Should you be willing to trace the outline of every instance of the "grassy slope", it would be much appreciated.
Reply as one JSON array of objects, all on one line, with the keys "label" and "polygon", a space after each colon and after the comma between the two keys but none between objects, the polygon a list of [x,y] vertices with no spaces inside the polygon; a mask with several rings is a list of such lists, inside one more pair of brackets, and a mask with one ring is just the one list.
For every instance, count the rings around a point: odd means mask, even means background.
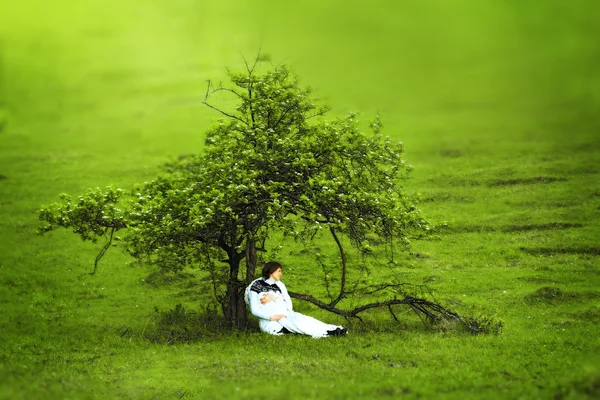
[{"label": "grassy slope", "polygon": [[[519,2],[407,2],[401,7],[383,3],[377,7],[337,2],[309,2],[301,8],[268,5],[267,1],[248,3],[178,1],[168,2],[62,2],[0,5],[0,140],[0,306],[1,357],[0,396],[7,398],[254,398],[265,385],[274,398],[343,398],[412,396],[525,398],[597,396],[600,382],[598,276],[600,121],[594,112],[600,104],[599,60],[592,2],[579,1],[568,7],[557,1],[524,6]],[[163,159],[201,148],[202,133],[215,115],[198,105],[207,78],[223,78],[223,65],[240,66],[239,52],[252,55],[260,44],[277,59],[284,58],[340,113],[356,108],[367,116],[381,111],[389,134],[406,143],[408,160],[416,167],[408,189],[423,194],[421,207],[435,223],[449,223],[436,240],[414,244],[421,256],[399,272],[415,283],[426,282],[439,296],[462,311],[471,308],[493,312],[505,321],[505,332],[497,337],[467,337],[425,332],[408,314],[401,314],[406,326],[391,331],[381,320],[376,325],[381,332],[366,332],[357,324],[348,339],[323,341],[295,337],[275,338],[255,334],[209,337],[205,342],[188,346],[152,346],[137,339],[155,305],[165,309],[181,301],[198,308],[198,301],[179,296],[179,288],[157,288],[141,283],[149,271],[127,266],[128,259],[117,252],[108,255],[98,276],[88,277],[96,246],[80,243],[66,231],[39,238],[33,234],[37,206],[56,200],[57,192],[79,193],[88,187],[112,183],[123,187],[152,177]],[[310,268],[294,248],[281,252],[288,285],[300,291]],[[554,302],[527,304],[523,298],[543,286],[558,287],[566,295]],[[298,303],[299,308],[330,321],[332,317]],[[120,335],[131,327],[135,335]]]}]

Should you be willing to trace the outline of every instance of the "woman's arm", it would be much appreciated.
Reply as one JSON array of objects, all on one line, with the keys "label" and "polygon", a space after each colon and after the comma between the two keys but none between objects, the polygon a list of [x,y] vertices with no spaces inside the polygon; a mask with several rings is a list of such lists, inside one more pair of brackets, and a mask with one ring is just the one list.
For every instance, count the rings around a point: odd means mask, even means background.
[{"label": "woman's arm", "polygon": [[269,293],[266,293],[261,296],[263,297],[258,296],[260,297],[260,303],[264,305],[272,301],[276,301],[278,299],[277,295]]},{"label": "woman's arm", "polygon": [[287,289],[284,283],[280,281],[279,280],[278,285],[282,291],[282,295],[284,302],[285,300],[286,306],[288,311],[293,311],[293,306],[291,298],[288,293]]},{"label": "woman's arm", "polygon": [[251,313],[257,317],[263,319],[270,320],[270,315],[261,310],[260,304],[259,293],[252,291],[250,291],[249,296],[249,304]]},{"label": "woman's arm", "polygon": [[260,305],[260,301],[259,297],[265,293],[258,293],[250,290],[249,296],[250,304],[250,309],[252,314],[259,318],[272,321],[278,321],[287,316],[283,314],[270,315],[261,310]]}]

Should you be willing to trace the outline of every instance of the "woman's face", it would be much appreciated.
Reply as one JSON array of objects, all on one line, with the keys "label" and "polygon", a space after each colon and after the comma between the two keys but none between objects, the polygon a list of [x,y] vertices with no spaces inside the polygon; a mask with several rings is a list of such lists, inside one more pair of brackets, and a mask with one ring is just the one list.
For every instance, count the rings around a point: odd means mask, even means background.
[{"label": "woman's face", "polygon": [[281,280],[282,272],[282,268],[278,268],[277,270],[273,272],[270,276],[270,279],[272,279],[276,281],[280,281]]}]

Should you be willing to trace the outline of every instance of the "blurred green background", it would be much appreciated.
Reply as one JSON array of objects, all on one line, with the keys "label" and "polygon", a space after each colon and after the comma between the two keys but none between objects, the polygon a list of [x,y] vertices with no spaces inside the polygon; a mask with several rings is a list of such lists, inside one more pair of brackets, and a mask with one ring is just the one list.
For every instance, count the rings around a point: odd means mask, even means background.
[{"label": "blurred green background", "polygon": [[[363,393],[365,398],[434,393],[462,399],[465,394],[529,398],[594,395],[598,388],[597,298],[600,178],[600,3],[592,0],[439,0],[377,1],[158,0],[0,1],[0,335],[5,346],[0,353],[0,398],[78,397],[165,398],[163,389],[175,397],[182,385],[195,393],[231,394],[223,379],[239,380],[247,398],[262,384],[248,360],[261,358],[264,337],[250,335],[205,342],[184,351],[120,337],[122,326],[139,333],[156,303],[164,310],[181,301],[203,307],[194,286],[182,298],[175,289],[149,287],[147,270],[125,267],[130,260],[118,251],[107,254],[96,277],[87,276],[99,246],[82,243],[67,231],[36,237],[38,207],[58,200],[58,193],[79,194],[89,187],[111,184],[125,187],[154,177],[167,158],[202,150],[204,132],[220,116],[202,105],[207,79],[226,80],[226,68],[239,69],[260,50],[271,55],[273,63],[285,62],[333,108],[332,117],[358,110],[363,121],[381,112],[385,134],[406,143],[406,160],[416,167],[406,189],[424,194],[423,210],[435,225],[449,220],[451,229],[440,241],[414,244],[424,256],[402,272],[416,283],[425,282],[441,295],[467,307],[474,304],[499,315],[506,323],[506,332],[499,337],[447,338],[402,329],[392,334],[368,333],[349,338],[350,343],[288,341],[296,366],[279,357],[265,359],[285,372],[274,393],[288,395],[289,384],[297,385],[296,373],[307,380],[297,398],[346,397]],[[559,285],[566,294],[558,305],[524,306],[523,299],[543,285]],[[301,292],[308,265],[286,270],[286,283]],[[374,364],[374,354],[393,363],[413,356],[420,368],[390,370],[387,363]],[[218,367],[205,357],[224,357]],[[521,247],[547,252],[526,254]],[[325,361],[315,364],[315,353]]]},{"label": "blurred green background", "polygon": [[[550,156],[566,160],[556,167],[569,172],[569,157],[583,149],[587,153],[577,159],[595,169],[599,147],[600,63],[598,6],[596,1],[441,0],[437,1],[310,1],[287,3],[268,1],[156,1],[60,1],[52,2],[32,1],[1,3],[0,8],[0,123],[2,131],[0,173],[7,177],[0,187],[5,198],[16,196],[27,204],[27,209],[11,210],[5,203],[1,210],[3,223],[21,213],[18,218],[30,218],[34,209],[62,192],[78,193],[88,187],[109,184],[125,185],[154,176],[157,166],[170,156],[201,150],[204,130],[219,116],[201,104],[208,79],[226,79],[225,68],[243,68],[242,56],[250,59],[260,50],[272,56],[273,63],[286,62],[333,107],[333,116],[357,110],[365,120],[380,111],[388,135],[406,143],[408,161],[414,165],[419,191],[426,179],[455,172],[527,175],[527,163],[544,164]],[[11,224],[3,226],[2,243],[11,249]],[[453,155],[441,168],[436,164],[440,154]],[[38,164],[45,165],[44,179],[36,179]]]},{"label": "blurred green background", "polygon": [[[213,116],[195,102],[202,97],[206,79],[223,77],[223,67],[241,67],[241,54],[250,59],[259,49],[273,56],[273,62],[291,63],[299,74],[340,112],[353,108],[369,115],[379,110],[406,141],[425,133],[432,141],[451,140],[446,133],[447,116],[462,120],[472,135],[485,135],[485,130],[506,125],[506,135],[512,134],[511,123],[526,124],[521,119],[529,119],[533,127],[539,116],[570,111],[574,117],[588,117],[596,110],[600,89],[598,81],[598,7],[595,1],[472,1],[305,1],[292,4],[270,1],[83,1],[45,1],[3,2],[1,7],[2,61],[2,102],[17,114],[14,118],[59,119],[79,134],[64,135],[65,140],[102,140],[81,132],[75,120],[91,113],[97,118],[97,126],[106,136],[123,128],[117,124],[102,126],[135,115],[141,120],[122,134],[139,135],[152,146],[153,138],[144,137],[148,127],[162,124],[174,131],[193,114],[199,119]],[[192,127],[202,133],[202,124]],[[465,118],[465,112],[476,119]]]}]

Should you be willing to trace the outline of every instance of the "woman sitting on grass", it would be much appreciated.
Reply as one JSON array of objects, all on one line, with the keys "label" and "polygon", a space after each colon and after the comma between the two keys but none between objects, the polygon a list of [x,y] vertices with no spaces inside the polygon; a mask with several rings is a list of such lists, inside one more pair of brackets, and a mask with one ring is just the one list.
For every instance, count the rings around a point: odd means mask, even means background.
[{"label": "woman sitting on grass", "polygon": [[332,336],[342,336],[347,334],[347,329],[343,327],[324,323],[314,318],[293,311],[292,301],[284,284],[280,281],[282,274],[282,264],[271,260],[264,265],[261,278],[255,280],[246,288],[245,297],[252,313],[259,318],[259,325],[261,330],[270,334],[277,335],[292,333],[304,334],[317,338]]}]

